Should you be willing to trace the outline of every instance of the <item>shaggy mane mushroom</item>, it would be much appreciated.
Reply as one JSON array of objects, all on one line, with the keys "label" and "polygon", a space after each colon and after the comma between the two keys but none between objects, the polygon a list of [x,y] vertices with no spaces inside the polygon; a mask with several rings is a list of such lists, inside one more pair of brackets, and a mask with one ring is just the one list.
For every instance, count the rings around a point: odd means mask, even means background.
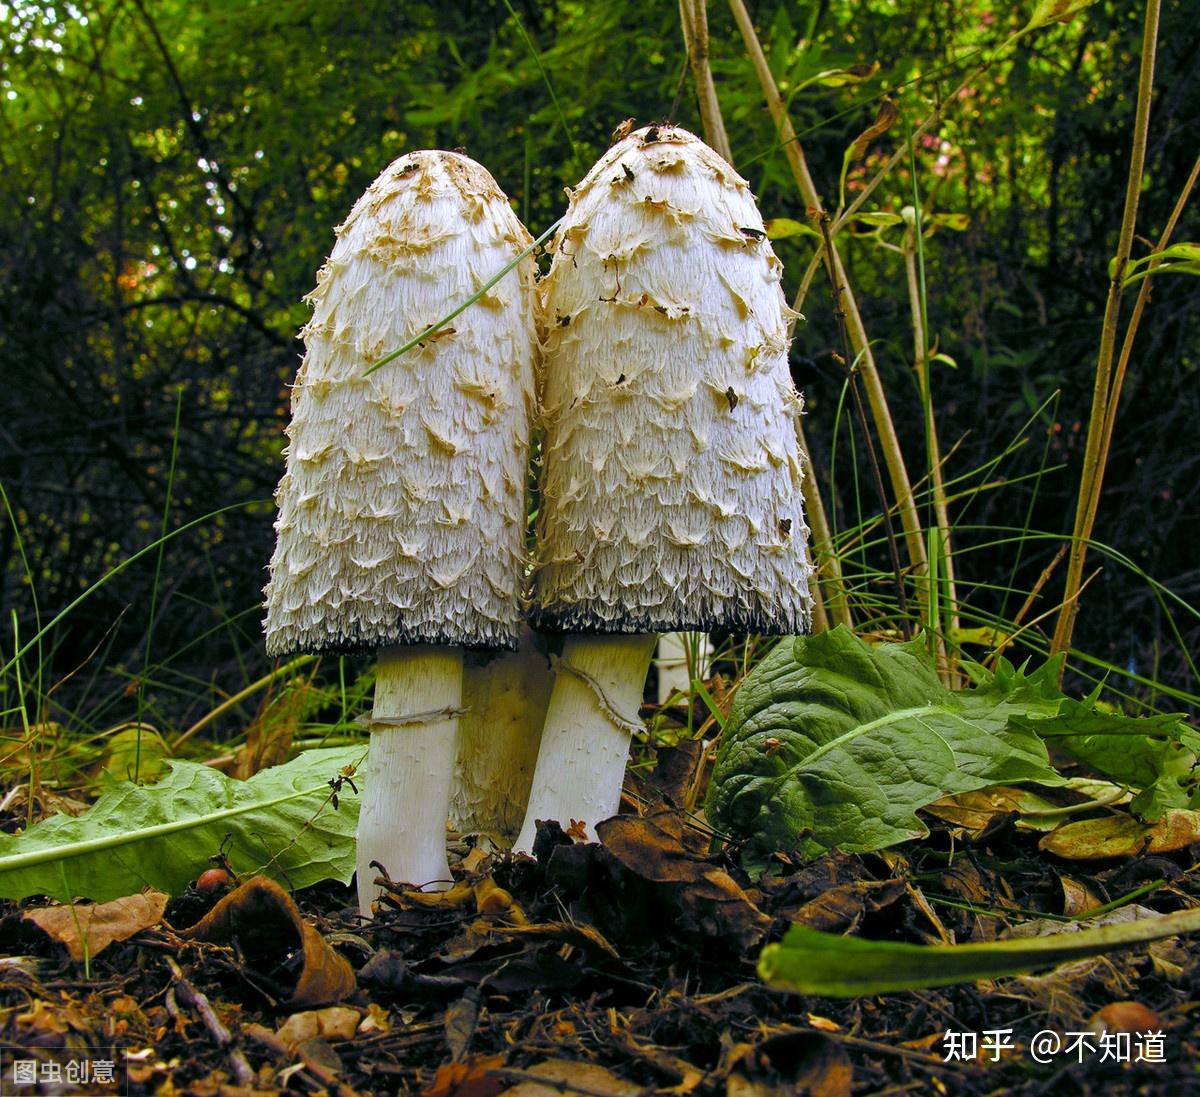
[{"label": "shaggy mane mushroom", "polygon": [[537,819],[594,824],[617,811],[631,731],[639,729],[638,708],[657,633],[683,630],[783,634],[803,632],[808,626],[810,567],[800,489],[802,471],[795,426],[801,407],[786,361],[794,315],[780,290],[781,264],[772,251],[750,188],[731,166],[693,135],[673,126],[651,126],[631,134],[608,150],[574,192],[553,244],[552,266],[542,284],[544,444],[532,614],[536,628],[567,633],[542,737],[532,794],[517,849],[532,849]]},{"label": "shaggy mane mushroom", "polygon": [[532,241],[484,168],[456,152],[420,151],[401,157],[388,167],[355,204],[310,297],[315,312],[303,332],[307,352],[293,388],[286,471],[277,490],[277,539],[266,596],[267,651],[276,656],[302,651],[376,650],[379,654],[371,729],[370,764],[358,828],[358,903],[366,915],[378,893],[372,862],[381,863],[393,879],[437,888],[449,880],[445,831],[463,695],[463,648],[516,648],[521,621],[521,590],[525,568],[526,475],[534,390],[534,262],[527,258],[456,320],[417,347],[368,375],[369,368],[469,297]]}]

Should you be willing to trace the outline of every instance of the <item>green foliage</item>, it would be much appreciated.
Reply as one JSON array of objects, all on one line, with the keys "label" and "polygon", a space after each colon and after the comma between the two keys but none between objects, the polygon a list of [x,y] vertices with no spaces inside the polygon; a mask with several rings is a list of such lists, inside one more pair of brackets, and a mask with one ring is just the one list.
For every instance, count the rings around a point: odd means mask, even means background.
[{"label": "green foliage", "polygon": [[765,946],[758,962],[759,974],[769,985],[802,993],[836,997],[855,997],[941,986],[1019,974],[1184,933],[1200,932],[1200,911],[1192,910],[1174,914],[1077,929],[1073,932],[956,946],[926,946],[835,935],[796,925],[789,930],[781,943]]},{"label": "green foliage", "polygon": [[51,816],[18,836],[0,835],[0,896],[16,899],[43,894],[65,902],[81,896],[101,903],[149,887],[176,893],[208,867],[210,858],[222,851],[237,872],[263,871],[295,889],[330,878],[348,883],[354,871],[354,837],[358,798],[345,794],[333,808],[330,784],[344,767],[361,765],[365,750],[361,746],[306,751],[286,764],[264,770],[244,782],[232,780],[210,767],[189,762],[171,761],[169,774],[157,784],[143,787],[124,780],[105,792],[84,816]]},{"label": "green foliage", "polygon": [[1182,751],[1168,766],[1169,738],[1182,734],[1178,717],[1135,719],[1066,698],[1057,687],[1057,660],[1027,674],[1002,661],[994,674],[978,671],[974,688],[955,692],[942,684],[923,639],[869,646],[841,626],[827,633],[781,641],[743,682],[726,725],[709,792],[708,811],[713,824],[745,842],[753,863],[774,849],[794,849],[809,857],[833,848],[859,852],[879,849],[928,833],[915,812],[943,796],[1027,780],[1058,784],[1041,738],[1054,736],[1110,777],[1145,789],[1139,807],[1148,813],[1188,803],[1192,754]]}]

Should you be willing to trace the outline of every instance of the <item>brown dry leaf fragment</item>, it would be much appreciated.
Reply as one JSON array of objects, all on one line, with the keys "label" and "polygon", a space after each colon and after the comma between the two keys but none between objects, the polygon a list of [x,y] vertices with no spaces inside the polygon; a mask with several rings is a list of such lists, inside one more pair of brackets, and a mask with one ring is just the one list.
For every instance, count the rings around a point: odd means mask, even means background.
[{"label": "brown dry leaf fragment", "polygon": [[735,1064],[726,1081],[726,1097],[850,1097],[853,1078],[853,1067],[843,1047],[835,1040],[814,1032],[786,1032],[769,1038],[749,1049]]},{"label": "brown dry leaf fragment", "polygon": [[872,141],[886,133],[895,122],[898,116],[898,110],[895,104],[890,98],[884,97],[881,101],[875,120],[855,140],[846,154],[846,161],[852,161],[857,160],[865,153]]},{"label": "brown dry leaf fragment", "polygon": [[510,937],[528,938],[559,941],[581,948],[586,951],[603,954],[615,960],[621,959],[616,949],[595,927],[582,923],[538,923],[534,924],[507,926],[487,926],[489,932]]},{"label": "brown dry leaf fragment", "polygon": [[313,680],[316,671],[315,666],[310,672],[290,682],[279,692],[273,695],[246,728],[246,742],[236,751],[232,776],[245,780],[266,768],[286,761],[296,732],[315,691]]},{"label": "brown dry leaf fragment", "polygon": [[100,904],[78,903],[71,905],[36,909],[24,913],[23,919],[33,923],[55,940],[65,945],[74,960],[81,961],[95,956],[110,944],[127,939],[161,921],[169,896],[162,892],[147,890],[141,893]]},{"label": "brown dry leaf fragment", "polygon": [[455,1062],[444,1064],[438,1068],[433,1080],[421,1093],[421,1097],[497,1097],[502,1091],[503,1084],[492,1072],[503,1067],[504,1059],[502,1055],[486,1056],[473,1056],[465,1062]]},{"label": "brown dry leaf fragment", "polygon": [[458,1063],[465,1060],[466,1054],[477,1027],[479,1017],[480,997],[477,988],[469,988],[461,998],[446,1009],[443,1020],[447,1043],[453,1062]]},{"label": "brown dry leaf fragment", "polygon": [[294,1049],[306,1041],[320,1037],[330,1040],[349,1040],[355,1035],[362,1014],[360,1010],[342,1006],[335,1006],[319,1010],[297,1012],[289,1017],[275,1032],[281,1043],[290,1049]]},{"label": "brown dry leaf fragment", "polygon": [[755,946],[768,930],[772,921],[756,907],[745,892],[724,869],[686,849],[686,821],[678,812],[666,811],[647,817],[617,816],[596,825],[604,849],[622,868],[653,887],[654,898],[674,915],[674,922],[682,931],[718,939],[743,952]]},{"label": "brown dry leaf fragment", "polygon": [[[223,943],[237,936],[247,962],[258,966],[278,982],[295,983],[286,1005],[316,1007],[338,1002],[353,993],[356,986],[354,974],[348,962],[333,950],[316,929],[303,919],[293,900],[278,883],[265,877],[253,877],[226,896],[196,925],[179,933],[182,938]],[[302,966],[298,978],[287,971],[275,973],[297,949],[302,952]]]},{"label": "brown dry leaf fragment", "polygon": [[1079,917],[1083,916],[1103,905],[1103,900],[1090,888],[1079,880],[1064,875],[1059,878],[1063,894],[1063,915]]},{"label": "brown dry leaf fragment", "polygon": [[[546,1060],[531,1067],[522,1073],[535,1076],[502,1091],[504,1097],[562,1097],[576,1087],[595,1097],[635,1097],[644,1092],[643,1087],[625,1080],[603,1066],[593,1063],[564,1060]],[[545,1079],[544,1083],[534,1079]]]},{"label": "brown dry leaf fragment", "polygon": [[1178,809],[1167,811],[1157,823],[1145,824],[1128,815],[1116,815],[1067,823],[1041,839],[1038,848],[1068,860],[1097,860],[1177,851],[1200,841],[1200,812]]},{"label": "brown dry leaf fragment", "polygon": [[832,888],[797,908],[777,912],[789,920],[819,930],[830,932],[851,931],[857,927],[864,914],[878,911],[896,902],[905,892],[905,882],[899,878],[882,881],[862,881]]}]

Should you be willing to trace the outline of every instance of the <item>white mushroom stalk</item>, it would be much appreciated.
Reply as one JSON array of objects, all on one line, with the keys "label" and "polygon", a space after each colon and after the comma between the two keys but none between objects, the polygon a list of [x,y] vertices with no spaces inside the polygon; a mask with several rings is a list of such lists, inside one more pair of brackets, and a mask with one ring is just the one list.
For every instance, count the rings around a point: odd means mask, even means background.
[{"label": "white mushroom stalk", "polygon": [[400,157],[371,186],[351,210],[311,297],[315,313],[303,332],[307,351],[293,390],[286,471],[277,490],[277,540],[267,592],[267,651],[274,656],[300,651],[379,650],[370,762],[359,825],[358,880],[360,909],[366,914],[377,895],[375,860],[395,879],[434,888],[449,882],[445,832],[463,687],[462,647],[516,648],[521,618],[528,450],[534,393],[534,262],[527,258],[446,328],[367,377],[369,368],[471,296],[531,242],[491,176],[478,164],[459,154],[425,150]]},{"label": "white mushroom stalk", "polygon": [[617,808],[629,743],[657,633],[684,629],[784,634],[802,632],[808,625],[810,573],[795,422],[802,408],[786,363],[794,315],[781,294],[781,271],[749,187],[728,163],[686,130],[664,126],[641,129],[610,148],[575,191],[554,242],[552,267],[542,285],[544,461],[533,599],[534,626],[569,633],[551,699],[529,807],[516,848],[532,848],[536,819],[582,822],[588,830]]}]

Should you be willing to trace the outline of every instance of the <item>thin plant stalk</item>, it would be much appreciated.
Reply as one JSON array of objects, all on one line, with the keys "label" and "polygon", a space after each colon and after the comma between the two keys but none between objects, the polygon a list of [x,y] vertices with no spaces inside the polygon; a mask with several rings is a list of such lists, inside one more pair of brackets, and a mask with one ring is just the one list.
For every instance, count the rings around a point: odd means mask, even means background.
[{"label": "thin plant stalk", "polygon": [[1086,561],[1087,545],[1093,531],[1104,475],[1107,450],[1104,444],[1106,422],[1119,394],[1113,387],[1113,367],[1125,267],[1131,254],[1148,137],[1150,103],[1153,84],[1160,0],[1147,0],[1139,75],[1138,94],[1124,208],[1116,254],[1105,307],[1083,466],[1062,603],[1050,649],[1052,655],[1069,651],[1079,607],[1079,595]]},{"label": "thin plant stalk", "polygon": [[141,731],[143,722],[145,685],[150,673],[152,643],[160,584],[173,492],[177,461],[184,386],[180,384],[178,388],[165,497],[160,529],[160,535],[156,557],[144,653],[143,670],[137,684],[136,722],[137,734],[132,779],[136,784],[139,775],[141,754]]},{"label": "thin plant stalk", "polygon": [[[831,239],[829,245],[829,265],[835,288],[835,297],[844,313],[849,342],[865,389],[900,515],[906,545],[914,574],[923,574],[927,567],[926,545],[909,477],[883,385],[877,369],[869,339],[835,242]],[[742,0],[729,0],[730,7],[750,57],[794,178],[806,207],[818,218],[824,216],[824,208],[749,14]]]},{"label": "thin plant stalk", "polygon": [[733,158],[709,63],[709,41],[706,0],[680,0],[680,15],[685,44],[696,90],[699,110],[707,143],[732,165]]},{"label": "thin plant stalk", "polygon": [[928,627],[934,637],[939,672],[948,685],[954,678],[948,659],[947,637],[953,635],[959,624],[954,566],[943,466],[932,401],[925,275],[923,257],[921,212],[916,189],[916,167],[913,163],[913,221],[905,230],[902,246],[913,331],[915,368],[917,374],[924,418],[927,463],[931,480],[934,521],[929,529],[930,559],[928,607],[929,613]]}]

